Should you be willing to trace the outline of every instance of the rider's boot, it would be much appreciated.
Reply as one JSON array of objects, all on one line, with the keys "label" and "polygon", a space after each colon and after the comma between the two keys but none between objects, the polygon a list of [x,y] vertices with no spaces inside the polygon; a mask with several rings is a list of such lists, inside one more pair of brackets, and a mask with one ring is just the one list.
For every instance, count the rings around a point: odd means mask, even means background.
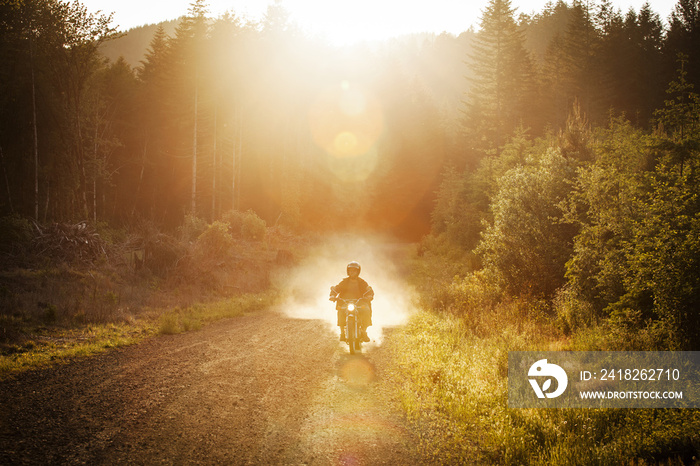
[{"label": "rider's boot", "polygon": [[345,331],[345,327],[340,327],[340,341],[345,342],[347,341],[347,339]]},{"label": "rider's boot", "polygon": [[363,329],[361,333],[361,338],[363,342],[369,342],[370,340],[366,332],[366,329]]}]

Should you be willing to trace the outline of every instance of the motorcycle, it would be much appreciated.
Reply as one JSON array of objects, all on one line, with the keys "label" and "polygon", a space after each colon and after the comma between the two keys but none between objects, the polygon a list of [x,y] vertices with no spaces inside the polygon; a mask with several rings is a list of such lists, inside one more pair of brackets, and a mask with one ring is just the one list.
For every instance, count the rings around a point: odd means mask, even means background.
[{"label": "motorcycle", "polygon": [[354,354],[361,351],[362,340],[362,336],[364,329],[362,326],[359,313],[360,313],[361,301],[366,299],[366,295],[357,299],[330,298],[333,301],[340,301],[345,311],[345,323],[347,342],[350,354]]}]

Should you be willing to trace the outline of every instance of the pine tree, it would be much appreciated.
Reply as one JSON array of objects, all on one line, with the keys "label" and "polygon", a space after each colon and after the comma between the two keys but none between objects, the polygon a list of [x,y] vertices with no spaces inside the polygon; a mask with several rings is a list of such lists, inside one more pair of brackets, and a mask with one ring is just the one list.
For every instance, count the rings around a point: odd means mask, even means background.
[{"label": "pine tree", "polygon": [[657,14],[653,13],[647,3],[638,14],[630,9],[624,17],[617,11],[602,8],[597,17],[600,32],[600,48],[597,53],[601,79],[604,85],[597,88],[598,98],[603,104],[599,106],[598,112],[606,112],[608,108],[623,113],[632,121],[641,126],[648,125],[652,110],[661,103],[663,85],[661,79],[661,53],[663,26]]},{"label": "pine tree", "polygon": [[[688,81],[687,63],[688,57],[682,54],[678,56],[679,66],[677,78],[668,85],[667,93],[671,98],[665,101],[664,107],[657,110],[655,115],[662,128],[667,134],[660,146],[670,155],[670,166],[677,165],[679,169],[680,177],[684,182],[688,181],[694,184],[700,145],[698,138],[700,131],[700,96],[694,90],[693,84]],[[684,166],[690,162],[692,174],[689,180],[683,178]]]},{"label": "pine tree", "polygon": [[466,121],[467,130],[476,149],[483,152],[500,151],[507,138],[526,116],[524,107],[533,81],[531,59],[524,46],[524,37],[514,19],[514,11],[509,0],[491,0],[484,11],[479,31],[476,37],[471,62],[474,74],[473,85],[467,100]]},{"label": "pine tree", "polygon": [[[86,169],[87,152],[84,142],[84,124],[87,117],[82,99],[87,84],[94,72],[102,66],[98,50],[100,44],[115,36],[115,29],[109,25],[112,17],[88,14],[86,8],[77,2],[70,3],[45,0],[34,0],[19,2],[0,2],[0,125],[0,145],[3,149],[3,157],[8,159],[6,170],[10,172],[6,186],[10,199],[13,191],[20,200],[16,210],[39,220],[40,206],[44,205],[44,219],[51,208],[56,217],[86,217],[88,213],[87,192],[88,179]],[[53,194],[49,203],[49,184]]]},{"label": "pine tree", "polygon": [[184,133],[188,132],[192,136],[187,144],[187,138],[181,141],[182,147],[191,146],[191,170],[190,215],[197,216],[197,188],[199,155],[198,151],[199,147],[198,137],[202,94],[202,82],[205,81],[204,70],[208,30],[207,7],[204,0],[196,0],[191,4],[187,15],[177,27],[173,41],[172,48],[177,61],[175,65],[176,78],[179,82],[180,101],[176,104],[180,107]]},{"label": "pine tree", "polygon": [[663,67],[663,56],[664,26],[658,14],[652,11],[647,2],[642,8],[637,16],[636,35],[636,43],[638,58],[635,63],[635,71],[639,89],[636,99],[642,121],[646,125],[653,114],[653,109],[658,108],[663,100],[664,74],[659,72]]},{"label": "pine tree", "polygon": [[592,21],[590,6],[579,1],[575,0],[572,6],[572,15],[564,39],[564,78],[568,89],[567,110],[572,106],[574,101],[578,101],[584,114],[591,116],[595,97],[595,90],[602,85],[596,61],[596,53],[599,48],[598,33]]},{"label": "pine tree", "polygon": [[678,0],[670,20],[670,25],[665,46],[669,73],[676,69],[673,63],[675,63],[678,53],[681,53],[688,57],[687,69],[689,82],[693,84],[696,88],[700,88],[700,0]]}]

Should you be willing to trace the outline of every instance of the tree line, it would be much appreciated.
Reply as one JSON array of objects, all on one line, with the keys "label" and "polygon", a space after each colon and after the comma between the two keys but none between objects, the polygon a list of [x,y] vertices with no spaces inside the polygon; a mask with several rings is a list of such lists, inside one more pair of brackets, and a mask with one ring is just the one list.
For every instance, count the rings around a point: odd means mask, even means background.
[{"label": "tree line", "polygon": [[[529,140],[555,132],[563,126],[576,101],[592,125],[604,125],[612,114],[625,114],[635,127],[650,130],[655,126],[654,111],[664,103],[664,90],[675,76],[678,51],[686,54],[687,83],[697,84],[697,1],[680,0],[667,26],[647,5],[639,11],[619,12],[609,1],[549,3],[541,13],[517,16],[509,1],[488,1],[479,28],[454,35],[418,34],[378,44],[332,47],[298,29],[280,3],[271,4],[262,21],[251,21],[232,12],[212,18],[203,0],[194,1],[171,35],[158,27],[143,60],[135,67],[122,59],[106,60],[100,50],[119,37],[110,16],[89,13],[78,1],[14,0],[0,4],[0,147],[4,180],[0,208],[42,221],[84,219],[122,224],[145,218],[168,227],[178,226],[186,214],[214,220],[230,209],[253,209],[270,223],[282,223],[304,230],[371,228],[415,239],[428,232],[438,189],[445,169],[471,174],[485,161],[495,161],[517,133]],[[487,211],[492,190],[473,186],[475,200],[462,207],[478,216]],[[343,114],[342,102],[350,100],[364,112],[355,116]],[[477,239],[481,226],[470,224],[462,234]]]},{"label": "tree line", "polygon": [[[81,219],[123,224],[144,218],[173,229],[187,214],[214,220],[230,209],[255,210],[269,222],[307,229],[335,229],[340,221],[352,229],[371,225],[392,232],[412,223],[415,211],[423,211],[421,229],[427,231],[427,213],[440,170],[440,160],[425,156],[439,131],[440,117],[418,82],[412,83],[400,60],[392,60],[390,50],[335,49],[301,33],[280,4],[273,4],[259,23],[229,13],[210,19],[204,1],[195,1],[170,37],[161,26],[155,32],[145,57],[135,68],[122,59],[107,61],[100,52],[106,43],[119,37],[109,17],[88,14],[82,4],[47,0],[33,0],[2,4],[2,108],[0,142],[3,152],[2,213],[14,212],[43,221]],[[322,132],[336,130],[363,150],[335,153],[327,147],[337,135]],[[339,115],[341,101],[351,99],[363,114]],[[363,128],[364,121],[373,121],[374,128]],[[334,127],[324,127],[330,117]]]},{"label": "tree line", "polygon": [[[525,59],[526,42],[505,1],[493,0],[487,9],[475,53],[484,65],[475,72],[479,96],[469,101],[466,130],[480,155],[467,169],[452,168],[445,175],[433,214],[433,229],[424,246],[425,253],[452,257],[460,264],[459,277],[449,285],[447,306],[466,313],[476,290],[508,299],[545,300],[564,331],[585,335],[594,328],[600,338],[588,343],[592,349],[639,350],[695,349],[700,338],[700,203],[697,172],[700,167],[700,97],[697,92],[698,2],[679,2],[666,30],[645,5],[640,13],[610,14],[609,3],[599,3],[595,16],[580,2],[566,8],[560,3],[538,18],[551,20],[558,9],[571,15],[562,35],[555,34],[543,52],[546,88],[533,87],[527,80],[537,68]],[[544,115],[548,125],[562,117],[565,123],[538,131],[537,117]],[[548,89],[549,98],[529,100],[533,91]],[[484,57],[501,54],[503,59],[488,63]],[[577,50],[582,53],[576,61],[567,55]],[[540,113],[525,111],[539,104]]]}]

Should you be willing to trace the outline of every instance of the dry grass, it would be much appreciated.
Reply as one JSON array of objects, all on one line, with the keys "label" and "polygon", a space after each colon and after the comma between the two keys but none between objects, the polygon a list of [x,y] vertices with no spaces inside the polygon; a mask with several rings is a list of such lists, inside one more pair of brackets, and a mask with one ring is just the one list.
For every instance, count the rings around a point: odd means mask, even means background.
[{"label": "dry grass", "polygon": [[31,326],[26,322],[11,322],[12,318],[0,317],[0,328],[12,327],[21,333],[21,337],[16,335],[12,343],[5,341],[0,350],[0,379],[18,372],[63,362],[76,357],[93,355],[114,348],[133,344],[160,334],[175,334],[197,330],[212,322],[241,315],[268,307],[274,303],[276,296],[273,291],[263,293],[243,295],[189,306],[184,308],[178,307],[166,309],[146,309],[138,317],[115,323],[102,323],[70,326],[48,325]]}]

